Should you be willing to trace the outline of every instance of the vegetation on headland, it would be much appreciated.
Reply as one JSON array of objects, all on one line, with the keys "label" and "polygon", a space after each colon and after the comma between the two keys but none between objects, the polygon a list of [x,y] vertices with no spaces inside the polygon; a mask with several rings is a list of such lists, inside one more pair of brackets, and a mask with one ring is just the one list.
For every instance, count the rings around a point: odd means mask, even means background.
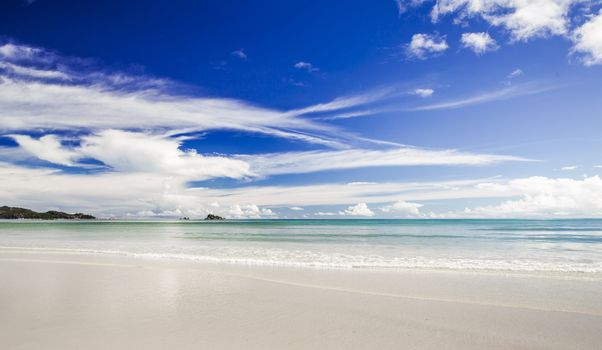
[{"label": "vegetation on headland", "polygon": [[59,219],[74,220],[91,220],[96,219],[94,216],[86,214],[80,213],[71,214],[63,212],[57,211],[37,212],[29,209],[14,207],[2,206],[0,209],[0,219],[30,219],[53,220]]},{"label": "vegetation on headland", "polygon": [[208,214],[206,218],[204,219],[207,220],[225,220],[225,218],[212,214]]}]

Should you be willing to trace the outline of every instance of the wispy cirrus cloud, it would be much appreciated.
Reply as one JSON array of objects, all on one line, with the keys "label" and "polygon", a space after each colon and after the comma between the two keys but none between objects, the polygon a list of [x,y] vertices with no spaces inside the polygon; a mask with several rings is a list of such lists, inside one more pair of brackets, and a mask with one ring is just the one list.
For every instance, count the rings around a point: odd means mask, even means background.
[{"label": "wispy cirrus cloud", "polygon": [[450,109],[460,108],[484,103],[508,99],[518,97],[538,94],[558,88],[557,86],[530,83],[520,85],[508,86],[501,89],[480,94],[473,96],[452,100],[424,105],[405,109],[407,111],[424,111]]},{"label": "wispy cirrus cloud", "polygon": [[528,159],[512,156],[466,153],[453,150],[430,150],[406,147],[384,150],[373,150],[359,149],[328,151],[289,152],[270,154],[236,156],[236,159],[243,160],[251,165],[251,169],[258,174],[264,175],[276,175],[296,173],[306,173],[320,171],[368,167],[405,166],[436,165],[484,165],[507,161],[529,161]]},{"label": "wispy cirrus cloud", "polygon": [[[120,72],[108,72],[88,67],[84,64],[69,64],[83,60],[65,58],[44,49],[9,43],[0,46],[0,103],[2,107],[1,130],[54,129],[138,129],[167,131],[172,130],[198,131],[220,129],[233,129],[270,134],[279,137],[290,137],[310,142],[320,139],[333,130],[330,126],[299,118],[294,114],[259,106],[240,100],[208,96],[196,96],[180,92],[177,84],[165,79],[124,74]],[[298,130],[304,134],[321,133],[312,137],[294,136]]]},{"label": "wispy cirrus cloud", "polygon": [[[435,90],[430,88],[417,88],[401,94],[385,94],[372,99],[369,94],[361,97],[366,100],[359,103],[351,103],[350,106],[355,107],[362,107],[348,110],[342,107],[342,104],[335,109],[336,113],[321,115],[312,119],[317,120],[331,120],[355,118],[359,117],[372,116],[385,113],[404,112],[413,112],[462,108],[480,104],[506,100],[543,93],[560,88],[560,86],[548,83],[529,82],[521,84],[512,84],[514,79],[523,74],[521,69],[517,69],[508,76],[504,87],[470,96],[444,100],[439,99],[428,104],[424,104],[411,106],[408,100],[402,103],[391,98],[406,95],[413,95],[425,98],[433,96]],[[317,105],[311,108],[318,107],[317,112],[329,112],[328,108],[321,108],[321,105]],[[313,113],[311,109],[304,109],[301,115]],[[337,100],[332,102],[336,104],[340,104]],[[379,103],[375,105],[370,104],[378,101]]]},{"label": "wispy cirrus cloud", "polygon": [[[407,89],[384,88],[338,98],[306,107],[284,110],[255,105],[242,100],[194,94],[186,87],[165,79],[98,69],[98,63],[76,58],[66,58],[48,50],[11,43],[0,44],[0,130],[2,136],[12,138],[19,147],[0,147],[0,195],[24,206],[72,208],[105,214],[146,216],[167,215],[181,216],[212,212],[237,217],[273,216],[264,200],[237,193],[231,197],[225,192],[213,192],[209,189],[190,188],[190,183],[214,178],[255,179],[277,175],[384,166],[441,165],[483,165],[506,161],[524,161],[519,157],[472,153],[453,150],[428,150],[362,137],[309,117],[325,114],[357,113],[361,109],[380,105],[399,96],[411,94]],[[247,155],[206,155],[195,149],[183,149],[181,135],[221,129],[231,129],[300,141],[315,146],[326,146],[314,151]],[[95,160],[93,172],[66,172],[63,167],[90,171],[89,160]],[[347,196],[345,204],[368,203],[365,199]],[[429,89],[413,92],[421,96],[433,95]],[[28,162],[32,158],[40,160],[43,164]],[[301,202],[286,207],[302,207]]]}]

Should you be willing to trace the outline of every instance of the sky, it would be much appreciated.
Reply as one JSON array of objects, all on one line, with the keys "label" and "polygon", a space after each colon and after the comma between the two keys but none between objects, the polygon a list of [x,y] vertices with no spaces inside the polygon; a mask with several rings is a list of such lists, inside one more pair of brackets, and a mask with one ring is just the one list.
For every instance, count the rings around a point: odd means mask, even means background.
[{"label": "sky", "polygon": [[43,210],[83,211],[104,218],[201,218],[210,213],[233,218],[532,218],[602,217],[602,0],[512,0],[216,1],[167,1],[4,0],[0,6],[0,204]]}]

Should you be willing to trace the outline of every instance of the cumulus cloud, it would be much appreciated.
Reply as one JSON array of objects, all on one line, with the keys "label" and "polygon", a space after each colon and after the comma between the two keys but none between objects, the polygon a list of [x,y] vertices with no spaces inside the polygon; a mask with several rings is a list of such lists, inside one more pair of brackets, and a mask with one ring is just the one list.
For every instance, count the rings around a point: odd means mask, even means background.
[{"label": "cumulus cloud", "polygon": [[417,59],[421,60],[436,56],[446,51],[449,47],[445,38],[438,35],[433,35],[421,33],[413,35],[410,43],[406,45],[405,50],[408,58]]},{"label": "cumulus cloud", "polygon": [[471,17],[478,16],[493,25],[502,27],[509,31],[515,41],[525,41],[535,37],[545,37],[551,35],[563,35],[568,32],[569,12],[572,6],[581,2],[581,0],[534,0],[530,1],[518,0],[491,0],[487,1],[475,0],[437,0],[431,12],[431,17],[435,23],[443,16],[457,13],[456,22],[462,22]]},{"label": "cumulus cloud", "polygon": [[93,158],[103,163],[114,171],[130,173],[135,172],[177,175],[184,176],[193,180],[200,180],[218,177],[243,178],[252,175],[246,162],[239,160],[215,156],[203,156],[192,150],[183,151],[179,149],[181,143],[174,139],[140,133],[115,130],[105,130],[95,134],[87,135],[81,138],[81,143],[78,147],[68,148],[63,146],[55,135],[48,135],[35,139],[25,135],[12,135],[16,142],[25,150],[37,158],[58,164],[72,166],[77,165],[76,160],[84,158]]},{"label": "cumulus cloud", "polygon": [[488,217],[602,217],[602,180],[597,176],[578,180],[562,178],[556,179],[541,177],[535,177],[513,180],[505,184],[496,184],[493,188],[498,191],[508,191],[521,193],[522,198],[515,200],[509,200],[497,205],[468,208],[462,213],[467,216]]},{"label": "cumulus cloud", "polygon": [[[39,168],[33,169],[0,162],[0,197],[10,199],[11,204],[42,210],[50,208],[87,211],[101,216],[158,215],[201,217],[209,213],[230,217],[265,217],[275,215],[272,208],[342,205],[350,203],[361,203],[340,212],[324,211],[320,215],[348,215],[352,213],[368,213],[361,204],[370,205],[378,205],[389,213],[396,213],[409,217],[414,217],[417,211],[426,217],[516,217],[602,217],[602,180],[597,176],[586,178],[582,180],[540,177],[506,180],[499,178],[441,182],[403,182],[369,183],[354,186],[334,183],[290,186],[246,186],[234,188],[221,188],[189,187],[190,178],[176,174],[164,174],[153,172],[101,172],[84,175],[64,173],[55,169]],[[468,198],[480,198],[501,203],[448,213],[423,213],[417,202],[457,200]]]},{"label": "cumulus cloud", "polygon": [[267,217],[275,217],[276,215],[271,209],[263,208],[259,208],[257,205],[253,204],[239,205],[237,204],[230,207],[228,213],[229,217],[237,219],[257,219]]},{"label": "cumulus cloud", "polygon": [[311,63],[302,61],[300,61],[294,64],[294,66],[295,68],[308,71],[309,72],[316,72],[320,70]]},{"label": "cumulus cloud", "polygon": [[375,215],[375,213],[371,210],[369,208],[366,203],[359,203],[357,204],[349,207],[343,211],[339,212],[339,215],[358,216],[364,216],[371,217]]},{"label": "cumulus cloud", "polygon": [[471,50],[478,55],[484,54],[489,51],[493,51],[498,49],[499,47],[496,42],[488,33],[482,32],[476,33],[463,33],[461,37],[461,42],[463,47]]},{"label": "cumulus cloud", "polygon": [[584,24],[575,30],[573,38],[575,44],[572,50],[575,53],[581,54],[584,64],[588,66],[602,64],[602,10],[597,15],[593,16]]},{"label": "cumulus cloud", "polygon": [[178,175],[144,172],[123,173],[119,172],[103,172],[88,174],[69,174],[53,169],[20,167],[0,162],[0,195],[4,198],[10,198],[11,204],[42,210],[53,208],[71,211],[79,210],[94,213],[102,217],[114,216],[123,217],[133,216],[137,217],[160,216],[176,217],[180,216],[201,217],[211,213],[231,218],[256,218],[276,215],[271,210],[247,201],[238,202],[234,200],[212,197],[203,197],[202,189],[190,190],[187,185],[189,178]]},{"label": "cumulus cloud", "polygon": [[418,217],[422,216],[419,209],[424,205],[418,203],[408,202],[400,200],[389,205],[382,207],[380,211],[387,213],[391,213],[400,214],[404,216],[413,217]]},{"label": "cumulus cloud", "polygon": [[[599,1],[593,0],[436,0],[431,9],[431,20],[436,23],[446,16],[453,17],[453,23],[467,28],[472,20],[483,21],[508,33],[512,42],[526,42],[533,39],[557,36],[573,40],[574,45],[570,52],[578,55],[586,66],[602,64],[602,48],[600,35],[602,24],[602,12]],[[499,45],[486,33],[466,33],[461,40],[464,47],[471,49],[478,54],[497,49]],[[427,53],[418,49],[414,51],[407,49],[409,57],[420,58],[428,57]],[[422,46],[433,47],[433,43],[423,44],[429,41],[424,37],[416,37],[416,47]],[[400,14],[408,10],[407,1],[398,1],[398,10]],[[446,47],[441,45],[439,49],[443,52]]]}]

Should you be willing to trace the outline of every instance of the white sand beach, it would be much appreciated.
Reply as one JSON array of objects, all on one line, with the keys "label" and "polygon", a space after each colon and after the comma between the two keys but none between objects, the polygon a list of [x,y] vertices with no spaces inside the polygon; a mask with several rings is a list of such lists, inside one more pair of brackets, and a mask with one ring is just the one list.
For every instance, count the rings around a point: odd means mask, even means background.
[{"label": "white sand beach", "polygon": [[0,349],[332,349],[596,349],[602,342],[602,281],[594,275],[543,275],[430,271],[412,270],[388,272],[357,270],[332,270],[255,267],[122,257],[114,256],[4,250],[0,252]]}]

